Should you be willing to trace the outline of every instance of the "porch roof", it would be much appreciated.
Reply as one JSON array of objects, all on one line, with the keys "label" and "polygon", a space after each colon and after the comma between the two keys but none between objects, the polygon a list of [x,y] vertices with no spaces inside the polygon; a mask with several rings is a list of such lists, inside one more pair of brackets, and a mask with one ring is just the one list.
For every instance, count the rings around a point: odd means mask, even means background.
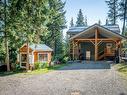
[{"label": "porch roof", "polygon": [[[98,29],[100,34],[105,37],[112,38],[126,39],[127,39],[125,36],[119,34],[119,33],[112,31],[114,30],[109,29],[109,27],[105,27],[98,24],[95,24],[89,27],[84,29],[84,31],[82,28],[82,31],[71,37],[70,40],[72,40],[76,38],[87,38],[93,36],[94,36],[95,32],[94,34],[96,27]],[[114,29],[115,31],[115,27],[114,25]],[[113,28],[112,27],[112,29],[113,29]],[[116,28],[116,30],[117,30],[117,29]]]}]

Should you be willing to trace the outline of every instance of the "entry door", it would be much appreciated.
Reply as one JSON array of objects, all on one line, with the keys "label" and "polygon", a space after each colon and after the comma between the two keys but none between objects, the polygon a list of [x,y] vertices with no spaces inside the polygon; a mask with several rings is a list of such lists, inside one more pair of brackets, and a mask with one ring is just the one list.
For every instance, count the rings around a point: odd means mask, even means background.
[{"label": "entry door", "polygon": [[106,45],[107,53],[111,54],[110,53],[112,52],[111,47],[112,49],[112,43],[107,43]]},{"label": "entry door", "polygon": [[90,60],[91,54],[91,52],[90,51],[86,51],[86,60]]}]

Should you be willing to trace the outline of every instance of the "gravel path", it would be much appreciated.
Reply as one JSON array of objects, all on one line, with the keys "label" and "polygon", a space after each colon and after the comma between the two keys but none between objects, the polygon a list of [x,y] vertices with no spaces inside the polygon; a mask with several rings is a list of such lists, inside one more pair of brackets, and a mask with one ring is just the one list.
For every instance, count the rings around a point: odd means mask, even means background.
[{"label": "gravel path", "polygon": [[[101,69],[99,63],[99,69],[89,69],[91,68],[86,69],[87,67],[91,67],[96,65],[98,64],[90,64],[92,65],[78,63],[77,64],[73,64],[64,67],[59,70],[51,72],[46,74],[29,77],[26,78],[12,75],[13,76],[0,77],[0,95],[127,95],[127,86],[126,81],[121,78],[112,66],[111,69]],[[83,67],[84,65],[85,69]]]}]

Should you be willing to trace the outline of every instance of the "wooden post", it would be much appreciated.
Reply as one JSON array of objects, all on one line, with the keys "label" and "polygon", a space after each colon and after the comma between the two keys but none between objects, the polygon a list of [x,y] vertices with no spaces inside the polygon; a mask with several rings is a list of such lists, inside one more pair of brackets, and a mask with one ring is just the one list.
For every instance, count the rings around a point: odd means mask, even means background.
[{"label": "wooden post", "polygon": [[29,38],[27,36],[27,60],[26,69],[28,72],[29,68]]},{"label": "wooden post", "polygon": [[98,30],[96,28],[95,33],[95,61],[99,60],[98,59],[98,41],[97,43],[98,39]]},{"label": "wooden post", "polygon": [[122,50],[122,47],[121,44],[122,46],[121,42],[120,40],[120,54]]},{"label": "wooden post", "polygon": [[79,59],[79,41],[78,44],[77,51],[78,61]]},{"label": "wooden post", "polygon": [[74,51],[75,53],[74,48],[74,41],[72,42],[73,44],[73,62],[74,60]]}]

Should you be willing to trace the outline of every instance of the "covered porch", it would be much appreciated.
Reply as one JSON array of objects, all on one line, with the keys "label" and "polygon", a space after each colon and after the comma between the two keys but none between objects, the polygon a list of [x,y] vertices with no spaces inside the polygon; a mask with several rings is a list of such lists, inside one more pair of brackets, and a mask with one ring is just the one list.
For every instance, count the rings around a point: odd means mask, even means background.
[{"label": "covered porch", "polygon": [[120,55],[121,47],[121,43],[122,39],[123,39],[121,35],[114,33],[111,31],[100,26],[94,26],[92,27],[91,27],[80,33],[70,38],[70,56],[72,60],[93,60],[97,61],[100,60],[109,59],[114,60],[114,59],[116,55],[116,53],[120,53],[117,55]]}]

